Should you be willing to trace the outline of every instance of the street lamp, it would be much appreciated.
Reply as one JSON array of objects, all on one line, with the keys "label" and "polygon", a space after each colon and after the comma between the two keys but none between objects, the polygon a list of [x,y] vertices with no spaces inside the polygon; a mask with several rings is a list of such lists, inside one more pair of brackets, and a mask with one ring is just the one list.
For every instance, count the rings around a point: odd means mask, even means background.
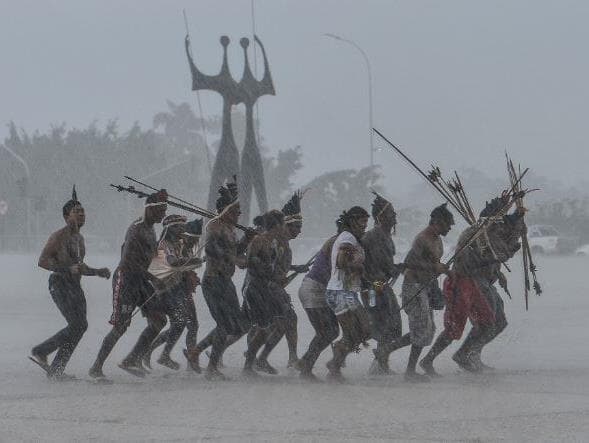
[{"label": "street lamp", "polygon": [[374,160],[373,127],[373,123],[372,82],[372,75],[370,62],[366,54],[362,48],[353,41],[348,39],[343,38],[337,35],[329,33],[325,33],[324,36],[346,43],[352,46],[358,50],[361,54],[365,62],[367,70],[368,78],[368,90],[369,112],[369,124],[370,146],[370,167],[374,166]]}]

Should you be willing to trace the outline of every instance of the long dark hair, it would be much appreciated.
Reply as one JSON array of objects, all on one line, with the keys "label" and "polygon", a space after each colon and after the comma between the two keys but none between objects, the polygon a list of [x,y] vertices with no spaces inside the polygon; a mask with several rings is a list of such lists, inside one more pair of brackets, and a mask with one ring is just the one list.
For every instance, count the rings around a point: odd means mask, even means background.
[{"label": "long dark hair", "polygon": [[[336,225],[338,229],[338,234],[344,231],[347,231],[355,235],[352,231],[353,231],[351,224],[356,220],[364,218],[369,218],[369,213],[363,208],[359,206],[354,206],[348,210],[344,210],[336,221]],[[357,238],[358,242],[361,239]]]}]

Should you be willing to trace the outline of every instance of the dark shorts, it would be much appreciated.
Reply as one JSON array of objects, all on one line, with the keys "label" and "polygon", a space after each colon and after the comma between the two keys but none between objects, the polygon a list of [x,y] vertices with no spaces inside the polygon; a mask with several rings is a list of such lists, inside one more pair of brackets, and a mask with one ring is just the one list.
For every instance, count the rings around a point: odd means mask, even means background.
[{"label": "dark shorts", "polygon": [[112,278],[113,296],[113,311],[109,322],[114,326],[129,326],[134,311],[137,306],[142,306],[142,312],[145,317],[151,309],[156,309],[156,301],[153,297],[148,303],[148,301],[154,290],[151,284],[143,276],[133,273],[124,272],[117,269],[114,273]]},{"label": "dark shorts", "polygon": [[369,306],[368,295],[362,294],[362,300],[368,312],[371,323],[372,334],[372,338],[378,341],[389,341],[402,335],[402,322],[399,305],[395,294],[389,285],[385,285],[382,291],[377,293],[374,307]]},{"label": "dark shorts", "polygon": [[235,287],[231,279],[223,276],[205,276],[202,281],[202,286],[203,294],[211,315],[217,324],[217,328],[221,330],[228,335],[240,336],[246,333],[249,329],[250,325],[247,317],[240,307]]},{"label": "dark shorts", "polygon": [[243,303],[243,309],[251,324],[263,328],[267,328],[273,323],[275,318],[283,316],[283,303],[269,287],[267,281],[251,277],[246,279],[243,291],[244,300]]}]

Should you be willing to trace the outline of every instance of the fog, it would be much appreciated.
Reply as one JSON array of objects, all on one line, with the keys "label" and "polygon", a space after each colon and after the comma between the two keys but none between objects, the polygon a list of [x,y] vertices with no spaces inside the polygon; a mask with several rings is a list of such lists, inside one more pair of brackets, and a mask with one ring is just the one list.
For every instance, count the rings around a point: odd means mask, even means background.
[{"label": "fog", "polygon": [[[259,106],[261,133],[272,151],[301,144],[305,165],[298,178],[301,184],[327,169],[343,169],[369,164],[367,74],[361,55],[352,47],[322,35],[329,32],[355,41],[370,58],[374,83],[374,124],[426,165],[435,159],[443,169],[483,165],[493,175],[502,174],[502,153],[505,148],[539,174],[556,178],[570,184],[584,179],[587,158],[585,117],[587,110],[589,62],[584,49],[588,36],[589,5],[582,1],[449,1],[255,1],[256,31],[266,45],[278,96],[261,98]],[[252,34],[251,2],[238,0],[89,2],[70,1],[3,1],[0,22],[0,52],[4,61],[0,89],[0,122],[12,121],[31,131],[62,122],[79,127],[116,116],[126,128],[136,120],[148,127],[154,114],[162,109],[166,99],[195,103],[183,48],[184,28],[182,9],[187,12],[195,57],[205,73],[217,73],[221,60],[220,34],[231,36],[230,63],[233,75],[239,79],[244,65],[238,39]],[[386,150],[377,153],[374,160],[383,166],[392,194],[400,197],[399,184],[418,180]],[[213,93],[201,93],[205,115],[220,115],[221,100]]]}]

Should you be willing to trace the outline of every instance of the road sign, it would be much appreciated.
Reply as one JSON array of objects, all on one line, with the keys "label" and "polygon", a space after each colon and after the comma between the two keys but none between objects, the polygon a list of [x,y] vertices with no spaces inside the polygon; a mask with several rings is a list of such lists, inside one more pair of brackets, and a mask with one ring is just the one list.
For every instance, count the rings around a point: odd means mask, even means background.
[{"label": "road sign", "polygon": [[8,211],[8,205],[6,201],[2,200],[0,200],[0,215],[6,215]]}]

